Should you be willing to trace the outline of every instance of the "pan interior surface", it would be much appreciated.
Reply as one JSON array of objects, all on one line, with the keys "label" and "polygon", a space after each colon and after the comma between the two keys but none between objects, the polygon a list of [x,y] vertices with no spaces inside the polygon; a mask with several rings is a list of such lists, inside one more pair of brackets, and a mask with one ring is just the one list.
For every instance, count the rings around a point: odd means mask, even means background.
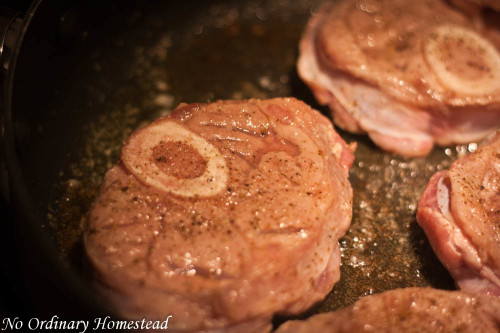
[{"label": "pan interior surface", "polygon": [[[133,7],[131,2],[107,2],[97,11],[93,2],[68,5],[51,18],[53,33],[46,28],[34,33],[20,57],[14,87],[15,126],[22,169],[31,189],[38,213],[44,217],[44,225],[58,246],[62,260],[84,274],[85,258],[82,242],[81,222],[85,219],[98,192],[105,173],[118,159],[123,141],[136,129],[169,112],[181,102],[205,102],[220,99],[264,98],[292,95],[328,115],[328,108],[318,105],[305,85],[298,78],[295,68],[299,39],[307,21],[319,8],[321,1],[307,0],[296,1],[270,0],[244,3],[223,1],[141,2],[140,7]],[[407,159],[382,152],[365,137],[350,134],[337,129],[346,142],[357,142],[356,159],[349,177],[354,190],[353,219],[349,231],[340,241],[342,257],[341,278],[327,298],[303,316],[337,309],[353,303],[363,296],[401,287],[428,286],[444,289],[454,289],[453,281],[434,255],[424,234],[416,222],[415,215],[418,200],[430,176],[438,170],[447,168],[456,157],[474,149],[474,145],[435,148],[428,157]],[[69,32],[61,35],[61,15],[74,15]],[[54,39],[38,39],[42,33]],[[35,49],[38,53],[37,59],[32,59]]]}]

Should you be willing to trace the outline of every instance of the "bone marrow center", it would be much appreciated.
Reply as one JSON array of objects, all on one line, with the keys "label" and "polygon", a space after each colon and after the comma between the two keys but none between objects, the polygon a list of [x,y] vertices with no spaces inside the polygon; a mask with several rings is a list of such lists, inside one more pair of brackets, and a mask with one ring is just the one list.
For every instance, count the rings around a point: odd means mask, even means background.
[{"label": "bone marrow center", "polygon": [[473,30],[451,25],[442,25],[432,30],[425,44],[424,51],[426,60],[441,82],[446,86],[458,92],[468,94],[479,94],[490,93],[499,88],[500,88],[500,55],[495,47],[489,41]]},{"label": "bone marrow center", "polygon": [[159,168],[165,173],[177,178],[191,179],[199,177],[206,171],[207,162],[196,149],[182,141],[167,141],[161,140],[157,145],[153,147],[152,157],[158,168]]},{"label": "bone marrow center", "polygon": [[482,55],[486,51],[481,46],[474,42],[474,40],[460,35],[448,34],[441,39],[439,48],[436,49],[436,55],[442,63],[446,62],[446,69],[465,79],[474,80],[480,79],[484,75],[491,71],[489,64]]},{"label": "bone marrow center", "polygon": [[152,124],[134,133],[129,139],[123,148],[121,158],[126,168],[136,177],[143,182],[161,191],[187,197],[193,197],[197,196],[206,197],[216,195],[227,187],[228,175],[225,159],[216,147],[202,137],[173,121],[163,120]]}]

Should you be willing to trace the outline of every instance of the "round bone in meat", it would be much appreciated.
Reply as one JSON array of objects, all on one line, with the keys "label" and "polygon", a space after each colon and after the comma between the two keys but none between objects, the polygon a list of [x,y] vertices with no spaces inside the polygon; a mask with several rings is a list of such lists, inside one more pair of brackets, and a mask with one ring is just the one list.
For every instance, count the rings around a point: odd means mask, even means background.
[{"label": "round bone in meat", "polygon": [[422,156],[429,153],[434,144],[445,145],[470,142],[481,139],[500,127],[500,29],[484,25],[476,25],[476,18],[470,17],[444,1],[376,0],[364,1],[344,0],[327,4],[311,18],[300,42],[300,54],[297,65],[299,75],[312,90],[319,103],[330,106],[336,124],[350,132],[365,133],[382,149],[407,156]]},{"label": "round bone in meat", "polygon": [[268,100],[220,101],[208,104],[182,104],[170,114],[133,133],[123,147],[120,161],[107,173],[84,230],[84,242],[87,254],[99,277],[99,287],[124,318],[160,320],[170,315],[169,330],[190,332],[201,331],[265,332],[271,329],[271,318],[275,313],[292,314],[303,311],[324,297],[339,279],[340,254],[338,240],[347,230],[352,214],[352,191],[347,178],[353,159],[352,151],[338,135],[326,118],[300,101],[290,98]]},{"label": "round bone in meat", "polygon": [[[187,197],[204,196],[210,196],[215,195],[227,186],[227,170],[225,160],[217,149],[206,140],[172,121],[163,121],[151,125],[145,130],[140,130],[132,134],[122,151],[121,158],[124,164],[132,174],[145,183],[165,192],[169,192]],[[196,177],[190,178],[179,178],[162,171],[157,160],[154,155],[154,149],[156,145],[162,146],[173,143],[181,143],[195,148],[195,154],[199,153],[206,164],[204,172]]]},{"label": "round bone in meat", "polygon": [[[465,29],[459,26],[440,25],[431,31],[425,43],[425,53],[426,59],[430,66],[434,71],[441,83],[458,93],[475,95],[490,94],[500,90],[500,55],[497,49],[486,39],[479,34],[469,29]],[[474,65],[470,60],[474,57]]]}]

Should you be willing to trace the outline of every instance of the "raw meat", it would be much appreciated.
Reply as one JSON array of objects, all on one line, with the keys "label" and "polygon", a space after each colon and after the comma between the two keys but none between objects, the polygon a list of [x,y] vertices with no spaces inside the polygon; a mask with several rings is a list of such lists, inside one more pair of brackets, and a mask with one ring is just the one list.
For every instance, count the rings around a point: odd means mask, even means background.
[{"label": "raw meat", "polygon": [[303,311],[325,296],[339,278],[340,253],[337,240],[346,232],[352,216],[352,191],[347,178],[353,159],[352,147],[348,147],[325,117],[301,102],[292,98],[270,100],[220,101],[209,104],[181,104],[171,115],[161,118],[132,134],[123,147],[120,160],[107,174],[84,231],[84,243],[89,258],[96,270],[103,290],[123,317],[135,319],[149,318],[158,320],[170,315],[169,330],[190,331],[205,331],[264,332],[271,329],[270,320],[275,313],[291,314]]},{"label": "raw meat", "polygon": [[449,271],[459,287],[467,292],[492,294],[500,297],[500,131],[491,140],[488,144],[481,147],[476,151],[454,162],[449,170],[436,173],[429,182],[419,203],[416,219],[427,235],[434,250],[441,261]]},{"label": "raw meat", "polygon": [[487,135],[500,126],[500,30],[484,27],[478,31],[477,22],[445,2],[436,0],[417,1],[403,0],[346,0],[325,5],[310,21],[300,43],[300,56],[297,64],[299,76],[309,85],[319,102],[330,107],[336,124],[350,132],[367,134],[381,149],[408,156],[425,156],[435,144],[443,145],[471,142]]},{"label": "raw meat", "polygon": [[409,288],[405,289],[399,289],[365,297],[349,307],[338,311],[316,315],[304,321],[295,321],[287,322],[278,329],[275,333],[342,332],[438,332],[444,333],[467,332],[488,332],[495,333],[500,331],[500,299],[483,295],[473,295],[458,291],[447,291],[428,288]]}]

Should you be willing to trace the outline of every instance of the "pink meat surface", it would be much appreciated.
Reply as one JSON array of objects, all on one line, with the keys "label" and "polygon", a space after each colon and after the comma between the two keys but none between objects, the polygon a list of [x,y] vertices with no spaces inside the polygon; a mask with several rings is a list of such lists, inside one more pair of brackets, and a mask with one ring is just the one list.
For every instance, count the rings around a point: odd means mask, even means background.
[{"label": "pink meat surface", "polygon": [[500,296],[500,132],[493,137],[489,143],[481,147],[476,151],[454,162],[449,170],[436,173],[429,182],[419,203],[417,214],[417,221],[424,230],[436,254],[448,270],[460,288],[469,292],[490,294]]},{"label": "pink meat surface", "polygon": [[435,144],[444,145],[469,142],[480,139],[500,127],[500,30],[487,27],[478,28],[477,18],[472,19],[462,12],[443,1],[435,0],[420,1],[400,0],[345,0],[324,5],[311,19],[307,26],[300,43],[300,55],[297,65],[299,75],[313,91],[319,103],[330,106],[336,124],[350,132],[367,134],[381,149],[408,156],[425,156]]},{"label": "pink meat surface", "polygon": [[340,259],[338,240],[347,230],[352,217],[352,191],[347,176],[354,157],[352,151],[338,135],[325,117],[293,97],[269,100],[221,101],[209,104],[182,104],[170,114],[133,133],[123,147],[120,160],[107,174],[84,231],[84,242],[87,253],[98,274],[101,288],[124,318],[164,319],[168,315],[174,315],[169,322],[169,331],[204,331],[265,332],[271,329],[270,320],[275,313],[292,314],[303,311],[324,297],[338,280]]},{"label": "pink meat surface", "polygon": [[281,326],[275,333],[307,333],[312,332],[337,333],[376,332],[393,333],[408,332],[439,332],[443,333],[470,332],[496,333],[500,331],[500,298],[483,295],[473,295],[459,291],[447,291],[428,288],[407,288],[394,290],[370,296],[364,297],[353,305],[342,310],[316,315],[304,321],[290,321]]}]

